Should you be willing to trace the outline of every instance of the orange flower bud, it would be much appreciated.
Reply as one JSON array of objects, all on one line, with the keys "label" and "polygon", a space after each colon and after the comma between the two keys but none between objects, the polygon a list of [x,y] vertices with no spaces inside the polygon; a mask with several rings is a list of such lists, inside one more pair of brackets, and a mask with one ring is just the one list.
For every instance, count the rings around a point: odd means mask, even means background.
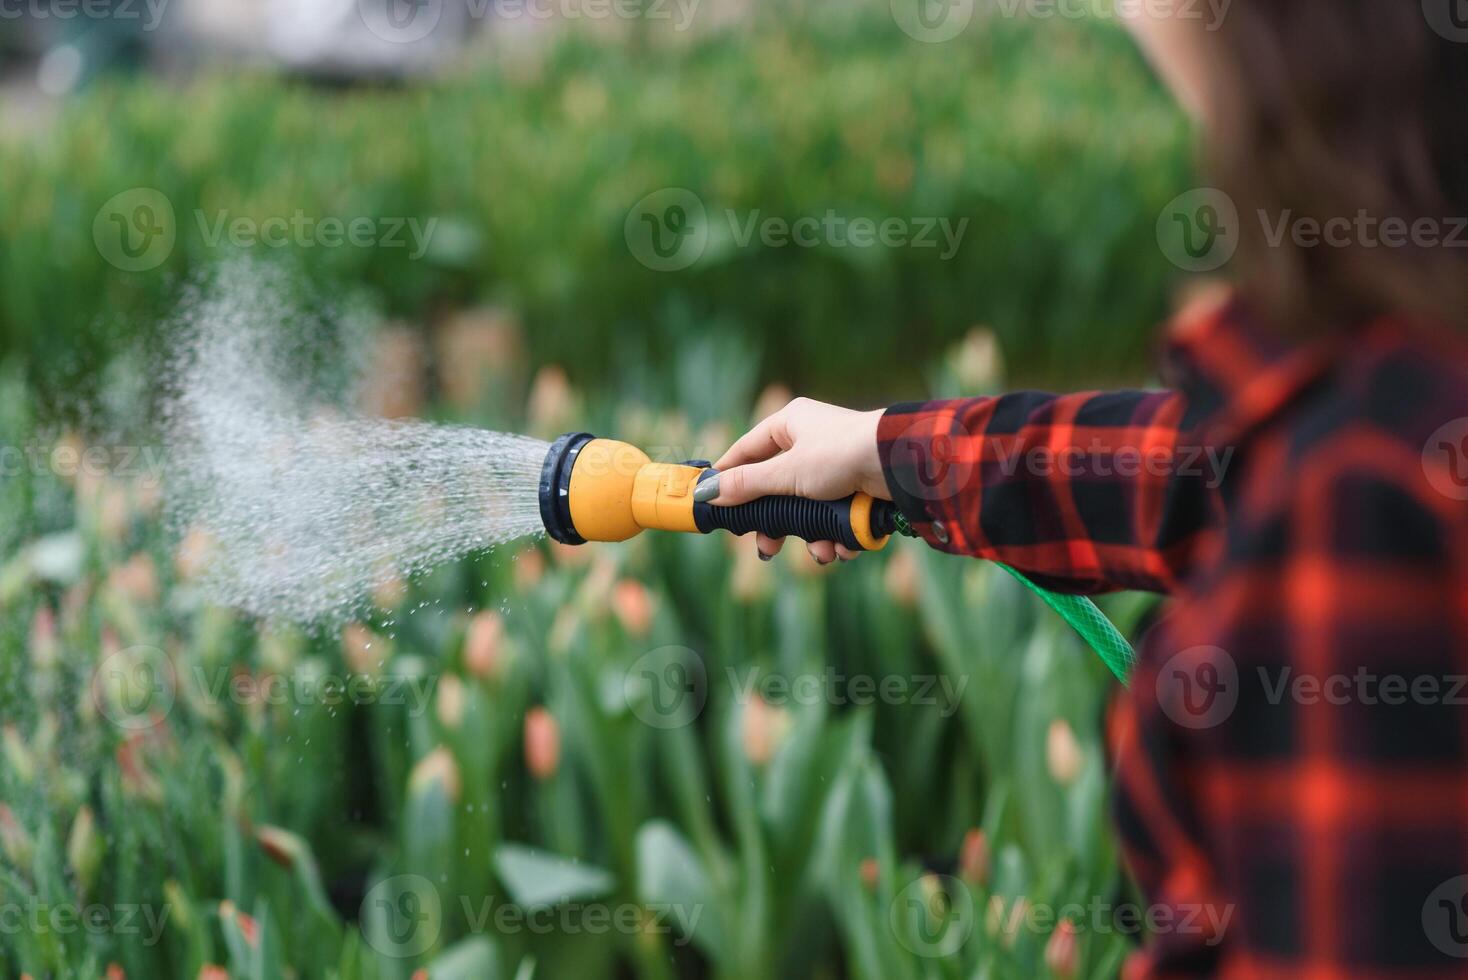
[{"label": "orange flower bud", "polygon": [[636,637],[645,636],[650,629],[653,616],[653,600],[647,588],[640,582],[630,579],[621,579],[614,587],[611,601],[614,612],[623,629],[630,635]]},{"label": "orange flower bud", "polygon": [[1070,919],[1062,919],[1047,941],[1044,957],[1047,966],[1055,976],[1063,980],[1069,980],[1076,975],[1078,963],[1078,947],[1077,928]]},{"label": "orange flower bud", "polygon": [[179,578],[186,580],[195,579],[203,573],[212,559],[215,546],[213,538],[201,527],[196,526],[187,532],[177,546],[174,556],[174,565]]},{"label": "orange flower bud", "polygon": [[347,624],[342,631],[342,645],[344,659],[347,665],[354,673],[362,675],[372,675],[388,659],[387,643],[362,624]]},{"label": "orange flower bud", "polygon": [[462,722],[465,704],[464,684],[458,677],[451,674],[445,674],[439,680],[436,700],[437,714],[442,724],[448,729],[458,729]]},{"label": "orange flower bud", "polygon": [[503,671],[504,633],[502,617],[495,611],[481,611],[473,616],[466,633],[463,651],[463,658],[466,670],[475,677],[485,679],[498,677]]},{"label": "orange flower bud", "polygon": [[1047,734],[1047,767],[1053,779],[1062,786],[1069,786],[1079,777],[1084,764],[1084,757],[1073,730],[1067,722],[1058,718],[1050,724]]},{"label": "orange flower bud", "polygon": [[559,765],[561,744],[559,724],[551,713],[543,707],[534,707],[527,712],[524,725],[525,758],[528,770],[537,780],[546,780],[555,775]]},{"label": "orange flower bud", "polygon": [[862,860],[859,867],[860,878],[864,888],[870,893],[876,893],[880,878],[880,865],[875,857],[867,857]]},{"label": "orange flower bud", "polygon": [[791,726],[789,712],[782,708],[769,705],[762,697],[754,697],[745,705],[742,720],[743,745],[746,757],[756,766],[766,765],[774,755]]},{"label": "orange flower bud", "polygon": [[531,546],[519,553],[514,560],[513,576],[517,590],[522,593],[529,592],[542,580],[545,569],[545,561],[544,554],[540,548]]},{"label": "orange flower bud", "polygon": [[960,874],[963,880],[974,885],[982,885],[987,882],[990,864],[990,852],[986,834],[982,829],[974,828],[967,831],[962,841],[960,860]]},{"label": "orange flower bud", "polygon": [[420,794],[435,785],[441,786],[450,800],[459,800],[461,787],[459,766],[448,748],[444,746],[438,746],[422,758],[413,768],[409,777],[409,793]]},{"label": "orange flower bud", "polygon": [[147,554],[140,552],[135,554],[124,563],[111,569],[108,575],[108,586],[116,593],[136,603],[155,603],[159,594],[156,566]]}]

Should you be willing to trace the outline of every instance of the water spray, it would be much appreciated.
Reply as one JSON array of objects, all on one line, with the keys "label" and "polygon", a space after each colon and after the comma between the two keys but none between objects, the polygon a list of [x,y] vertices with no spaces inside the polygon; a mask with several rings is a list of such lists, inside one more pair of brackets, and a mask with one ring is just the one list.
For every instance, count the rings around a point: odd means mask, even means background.
[{"label": "water spray", "polygon": [[[706,459],[674,463],[653,462],[645,452],[627,443],[577,431],[556,438],[545,455],[538,486],[539,510],[546,532],[553,540],[570,545],[623,541],[649,529],[695,533],[725,530],[739,536],[754,531],[778,538],[790,536],[809,541],[834,541],[853,551],[876,551],[885,547],[893,533],[913,533],[894,504],[860,492],[833,502],[776,494],[729,507],[694,499],[697,486],[717,473]],[[1135,654],[1125,638],[1088,597],[1051,593],[1010,567],[1001,565],[1067,621],[1124,684],[1135,662]]]}]

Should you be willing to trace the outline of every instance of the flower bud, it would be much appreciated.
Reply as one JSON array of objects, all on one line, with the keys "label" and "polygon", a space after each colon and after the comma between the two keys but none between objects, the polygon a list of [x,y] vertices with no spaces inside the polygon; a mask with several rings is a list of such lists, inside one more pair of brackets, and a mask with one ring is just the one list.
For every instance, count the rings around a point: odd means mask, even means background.
[{"label": "flower bud", "polygon": [[1077,929],[1073,921],[1063,918],[1057,925],[1047,942],[1044,954],[1045,963],[1052,973],[1061,980],[1069,980],[1076,976],[1078,963],[1078,944]]},{"label": "flower bud", "polygon": [[142,604],[151,604],[157,601],[159,594],[159,587],[156,567],[151,557],[145,553],[139,551],[122,564],[112,568],[108,575],[107,582],[110,589],[132,602]]},{"label": "flower bud", "polygon": [[450,730],[456,730],[462,725],[465,702],[464,685],[460,678],[451,674],[441,675],[437,688],[436,707],[438,716],[441,723]]},{"label": "flower bud", "polygon": [[31,836],[19,822],[9,806],[0,802],[0,849],[13,865],[24,868],[30,867],[34,852],[34,842]]},{"label": "flower bud", "polygon": [[560,762],[561,742],[559,724],[551,713],[543,707],[534,707],[527,712],[524,725],[525,758],[528,770],[536,779],[544,781],[555,775]]},{"label": "flower bud", "polygon": [[104,842],[96,827],[93,812],[89,806],[83,805],[79,809],[71,827],[66,850],[68,862],[82,892],[89,893],[95,883],[104,853]]},{"label": "flower bud", "polygon": [[441,787],[450,800],[457,801],[460,795],[461,784],[458,764],[449,749],[443,746],[438,746],[422,758],[414,767],[409,776],[409,792],[416,795],[424,793],[434,786]]},{"label": "flower bud", "polygon": [[473,676],[480,679],[498,678],[503,672],[505,647],[503,622],[499,613],[494,611],[481,611],[471,618],[466,634],[462,653],[465,669]]},{"label": "flower bud", "polygon": [[1061,719],[1055,719],[1048,728],[1046,749],[1047,767],[1053,779],[1061,786],[1068,786],[1074,783],[1081,773],[1084,763],[1084,757],[1073,730],[1067,722]]},{"label": "flower bud", "polygon": [[342,647],[344,660],[353,673],[365,676],[374,676],[388,658],[389,652],[387,642],[364,626],[356,623],[346,625],[342,630]]},{"label": "flower bud", "polygon": [[653,616],[653,600],[647,588],[640,582],[630,579],[622,579],[615,584],[611,600],[613,610],[622,627],[631,637],[644,637],[650,629]]},{"label": "flower bud", "polygon": [[875,893],[878,887],[880,879],[880,865],[875,857],[867,857],[860,862],[859,875],[863,886],[868,893]]},{"label": "flower bud", "polygon": [[540,548],[532,546],[521,551],[513,561],[513,577],[517,589],[521,594],[530,592],[542,579],[545,571],[545,556]]},{"label": "flower bud", "polygon": [[981,886],[987,883],[990,866],[990,851],[986,833],[981,828],[973,828],[966,832],[962,842],[960,858],[960,875],[963,880],[972,885]]},{"label": "flower bud", "polygon": [[755,696],[745,706],[742,718],[743,747],[746,756],[755,766],[763,766],[771,760],[793,724],[788,711],[783,708],[769,705],[762,697]]}]

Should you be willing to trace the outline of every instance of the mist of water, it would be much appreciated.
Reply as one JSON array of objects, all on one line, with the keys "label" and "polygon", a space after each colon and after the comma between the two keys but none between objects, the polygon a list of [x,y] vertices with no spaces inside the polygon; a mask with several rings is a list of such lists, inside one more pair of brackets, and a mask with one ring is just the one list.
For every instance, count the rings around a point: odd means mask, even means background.
[{"label": "mist of water", "polygon": [[289,329],[294,311],[251,271],[234,270],[189,302],[175,325],[166,416],[170,468],[167,484],[170,521],[178,531],[203,532],[209,544],[202,582],[211,599],[261,616],[307,622],[342,620],[358,610],[374,586],[541,530],[536,484],[548,444],[535,439],[459,426],[370,418],[341,409],[322,396],[352,370],[339,356],[323,371],[309,338]]}]

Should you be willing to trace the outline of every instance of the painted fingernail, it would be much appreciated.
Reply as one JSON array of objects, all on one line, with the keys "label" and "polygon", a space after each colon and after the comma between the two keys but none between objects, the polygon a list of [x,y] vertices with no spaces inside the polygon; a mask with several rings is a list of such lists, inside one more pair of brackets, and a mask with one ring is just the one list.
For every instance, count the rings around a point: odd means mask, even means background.
[{"label": "painted fingernail", "polygon": [[694,501],[700,503],[712,501],[718,497],[720,477],[718,473],[714,473],[712,476],[706,477],[696,486],[693,496]]},{"label": "painted fingernail", "polygon": [[774,555],[765,553],[762,549],[757,549],[758,558],[763,562],[768,562],[773,561]]}]

